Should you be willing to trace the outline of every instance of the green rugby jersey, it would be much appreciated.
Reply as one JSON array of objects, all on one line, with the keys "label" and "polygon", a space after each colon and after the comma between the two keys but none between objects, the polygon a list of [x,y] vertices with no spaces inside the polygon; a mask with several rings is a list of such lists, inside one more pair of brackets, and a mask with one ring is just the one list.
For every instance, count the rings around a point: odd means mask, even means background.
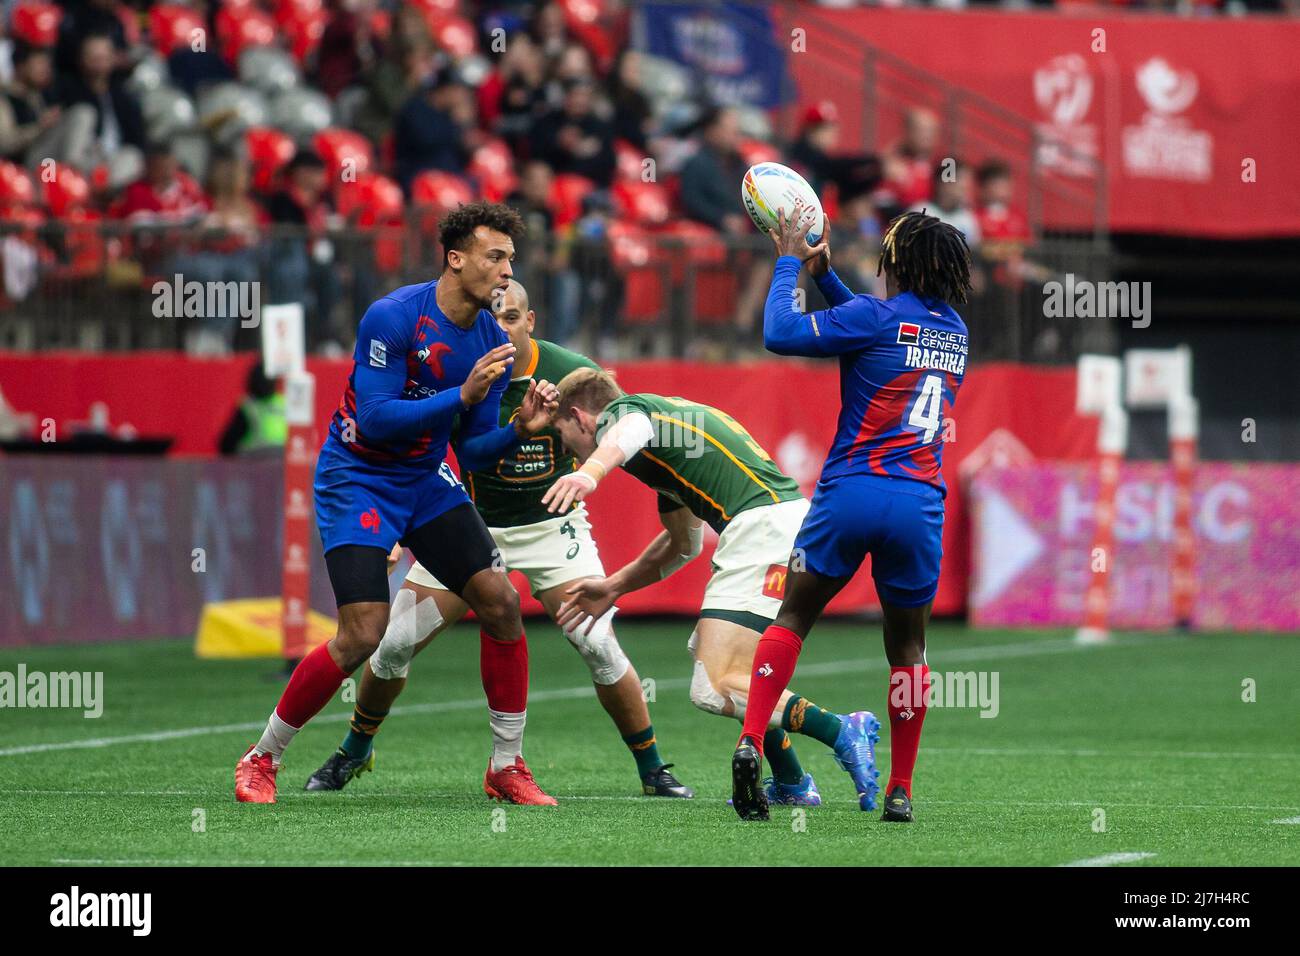
[{"label": "green rugby jersey", "polygon": [[656,431],[650,443],[623,465],[624,469],[659,493],[661,512],[685,506],[720,533],[735,515],[752,508],[802,498],[798,484],[780,470],[770,457],[735,419],[721,410],[684,399],[643,393],[624,396],[611,403],[598,418],[597,432],[632,411],[648,415]]},{"label": "green rugby jersey", "polygon": [[[541,503],[542,496],[558,476],[576,470],[577,463],[574,457],[564,452],[557,432],[548,427],[521,444],[497,462],[492,471],[471,471],[463,474],[464,485],[488,527],[512,527],[530,524],[554,518]],[[596,364],[583,356],[546,341],[532,340],[534,347],[532,359],[523,376],[512,380],[501,399],[500,424],[504,425],[513,419],[526,393],[530,379],[544,379],[555,384],[571,371],[581,367],[599,368]]]}]

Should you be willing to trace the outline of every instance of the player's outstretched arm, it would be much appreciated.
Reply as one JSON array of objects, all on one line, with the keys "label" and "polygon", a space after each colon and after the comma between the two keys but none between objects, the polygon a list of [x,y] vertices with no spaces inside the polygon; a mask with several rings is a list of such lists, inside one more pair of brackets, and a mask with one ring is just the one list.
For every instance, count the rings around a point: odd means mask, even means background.
[{"label": "player's outstretched arm", "polygon": [[465,408],[460,393],[452,388],[428,398],[411,401],[402,399],[406,380],[405,357],[409,343],[404,339],[401,307],[391,300],[381,299],[370,306],[359,325],[355,361],[354,380],[357,410],[357,428],[368,437],[383,441],[404,438],[416,438],[428,431],[449,428],[453,418]]},{"label": "player's outstretched arm", "polygon": [[682,507],[659,515],[665,528],[637,558],[607,578],[590,578],[577,582],[567,590],[568,598],[561,606],[556,618],[557,624],[566,629],[584,625],[588,629],[613,606],[619,597],[665,579],[698,556],[702,552],[703,523],[686,508]]},{"label": "player's outstretched arm", "polygon": [[649,417],[642,413],[635,412],[623,416],[606,429],[596,448],[579,469],[558,479],[546,492],[542,500],[549,513],[566,513],[570,507],[591,494],[608,473],[634,456],[654,438],[655,431]]}]

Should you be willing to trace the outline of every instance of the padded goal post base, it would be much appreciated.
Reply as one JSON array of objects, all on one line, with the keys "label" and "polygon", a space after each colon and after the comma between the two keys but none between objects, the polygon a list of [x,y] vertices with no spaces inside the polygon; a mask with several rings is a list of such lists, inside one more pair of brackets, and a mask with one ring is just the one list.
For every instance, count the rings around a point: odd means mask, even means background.
[{"label": "padded goal post base", "polygon": [[[282,606],[280,597],[269,597],[213,602],[204,605],[196,638],[195,653],[198,658],[225,659],[265,657],[283,657]],[[306,650],[310,650],[334,637],[337,629],[336,621],[316,611],[308,611],[306,625]]]}]

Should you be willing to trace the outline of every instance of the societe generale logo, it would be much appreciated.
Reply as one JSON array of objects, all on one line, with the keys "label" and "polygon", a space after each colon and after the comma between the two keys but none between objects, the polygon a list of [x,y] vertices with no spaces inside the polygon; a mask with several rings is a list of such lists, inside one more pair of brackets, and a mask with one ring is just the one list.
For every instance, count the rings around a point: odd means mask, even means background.
[{"label": "societe generale logo", "polygon": [[1066,126],[1077,124],[1085,118],[1091,104],[1093,92],[1093,81],[1083,57],[1078,54],[1064,54],[1055,57],[1034,72],[1033,81],[1034,96],[1039,107],[1055,125]]},{"label": "societe generale logo", "polygon": [[1168,117],[1184,111],[1193,103],[1198,92],[1198,79],[1191,70],[1175,70],[1163,57],[1153,57],[1138,67],[1136,73],[1136,84],[1139,92],[1151,111]]}]

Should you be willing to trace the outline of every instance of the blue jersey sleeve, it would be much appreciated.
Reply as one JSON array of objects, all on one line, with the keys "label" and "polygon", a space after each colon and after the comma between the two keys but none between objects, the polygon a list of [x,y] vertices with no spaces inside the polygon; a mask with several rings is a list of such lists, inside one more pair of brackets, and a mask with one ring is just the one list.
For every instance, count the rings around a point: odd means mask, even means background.
[{"label": "blue jersey sleeve", "polygon": [[461,429],[456,446],[457,459],[463,471],[490,471],[496,463],[506,452],[519,443],[519,437],[512,422],[498,427],[501,399],[510,383],[509,368],[493,384],[484,400],[471,407],[461,418]]},{"label": "blue jersey sleeve", "polygon": [[855,296],[842,281],[833,269],[828,269],[827,273],[814,279],[819,290],[829,305],[833,307],[845,304]]},{"label": "blue jersey sleeve", "polygon": [[449,429],[454,417],[463,410],[459,389],[449,389],[424,399],[406,400],[402,398],[406,380],[405,358],[410,344],[401,304],[391,299],[381,299],[371,305],[361,320],[358,330],[354,375],[357,413],[357,426],[364,435],[377,440],[416,439],[428,431]]},{"label": "blue jersey sleeve", "polygon": [[874,343],[882,326],[883,312],[880,301],[865,295],[852,296],[837,278],[829,288],[828,301],[841,300],[829,309],[818,312],[799,312],[794,309],[793,298],[801,263],[795,256],[778,257],[764,312],[764,343],[768,350],[781,355],[816,357],[839,355],[860,350]]}]

